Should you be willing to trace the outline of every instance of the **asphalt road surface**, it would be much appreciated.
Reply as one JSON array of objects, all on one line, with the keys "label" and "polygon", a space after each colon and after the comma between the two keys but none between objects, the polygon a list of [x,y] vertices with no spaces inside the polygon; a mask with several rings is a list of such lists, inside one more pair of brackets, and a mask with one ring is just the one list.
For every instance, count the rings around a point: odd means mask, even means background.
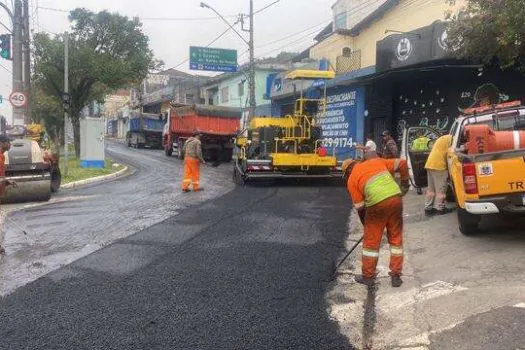
[{"label": "asphalt road surface", "polygon": [[[347,228],[349,202],[344,187],[301,182],[230,188],[225,184],[220,188],[226,193],[207,200],[191,199],[200,202],[179,211],[171,197],[161,192],[171,187],[164,180],[176,170],[174,166],[163,171],[164,177],[161,185],[150,190],[163,204],[153,207],[152,215],[163,205],[174,207],[166,220],[126,237],[125,221],[117,216],[132,217],[125,212],[125,207],[146,201],[138,210],[146,211],[153,203],[135,182],[143,177],[140,173],[123,180],[79,191],[76,195],[90,196],[91,210],[77,222],[90,220],[95,227],[101,227],[98,217],[90,218],[92,214],[111,210],[117,218],[113,221],[102,215],[111,224],[101,233],[87,225],[74,228],[64,241],[76,235],[95,238],[113,231],[112,238],[125,237],[103,248],[18,289],[0,300],[1,349],[348,349],[352,348],[328,314],[326,296],[332,264],[341,251]],[[226,180],[231,173],[218,167],[204,184],[209,188],[218,178]],[[96,204],[114,196],[119,193],[120,200],[109,199],[111,204]],[[114,146],[119,153],[134,152]],[[57,210],[66,210],[64,206],[53,204]],[[129,159],[134,162],[142,156],[136,156]],[[133,188],[139,193],[127,193]]]},{"label": "asphalt road surface", "polygon": [[[7,206],[3,207],[9,211],[14,208],[23,210],[10,213],[4,244],[7,254],[0,262],[0,294],[4,295],[25,284],[45,274],[99,249],[119,239],[130,235],[176,214],[184,208],[224,194],[234,187],[231,180],[231,165],[227,164],[216,168],[204,168],[201,181],[206,190],[200,193],[182,194],[180,190],[180,183],[183,171],[182,163],[174,157],[167,158],[161,150],[143,150],[129,149],[122,144],[113,142],[107,142],[107,156],[131,166],[133,174],[123,179],[74,190],[65,190],[55,194],[49,203]],[[21,233],[22,228],[28,232],[27,237]]]}]

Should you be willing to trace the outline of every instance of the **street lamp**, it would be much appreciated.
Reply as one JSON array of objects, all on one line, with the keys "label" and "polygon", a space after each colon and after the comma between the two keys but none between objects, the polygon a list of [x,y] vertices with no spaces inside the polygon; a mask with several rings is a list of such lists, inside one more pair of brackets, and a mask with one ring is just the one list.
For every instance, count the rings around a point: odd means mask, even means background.
[{"label": "street lamp", "polygon": [[253,9],[253,0],[250,0],[250,26],[249,30],[250,36],[249,40],[247,40],[222,16],[219,12],[209,5],[203,2],[200,3],[200,7],[209,9],[221,18],[228,26],[231,29],[248,45],[250,54],[249,73],[249,88],[250,116],[250,120],[255,114],[256,105],[255,90],[255,83],[254,50],[254,31],[253,20],[254,16]]}]

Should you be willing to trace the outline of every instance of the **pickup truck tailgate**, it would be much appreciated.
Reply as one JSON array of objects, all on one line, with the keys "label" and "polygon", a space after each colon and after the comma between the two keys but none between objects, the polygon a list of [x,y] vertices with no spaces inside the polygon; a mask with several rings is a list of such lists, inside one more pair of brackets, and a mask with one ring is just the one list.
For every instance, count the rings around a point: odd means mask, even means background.
[{"label": "pickup truck tailgate", "polygon": [[501,194],[523,192],[525,193],[525,161],[524,157],[514,157],[512,158],[508,158],[476,163],[477,171],[478,191],[480,196],[487,196]]}]

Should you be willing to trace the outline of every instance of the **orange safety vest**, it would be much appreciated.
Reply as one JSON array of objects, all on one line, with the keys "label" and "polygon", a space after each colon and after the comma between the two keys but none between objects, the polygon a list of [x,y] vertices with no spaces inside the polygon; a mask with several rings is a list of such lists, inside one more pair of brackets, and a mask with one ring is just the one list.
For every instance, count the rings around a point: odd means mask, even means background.
[{"label": "orange safety vest", "polygon": [[407,162],[400,159],[393,159],[373,158],[359,163],[355,165],[348,180],[347,188],[352,198],[354,206],[358,209],[364,207],[370,207],[379,203],[386,199],[399,195],[401,195],[401,191],[393,176],[397,172],[401,173],[401,180],[408,180],[409,176]]}]

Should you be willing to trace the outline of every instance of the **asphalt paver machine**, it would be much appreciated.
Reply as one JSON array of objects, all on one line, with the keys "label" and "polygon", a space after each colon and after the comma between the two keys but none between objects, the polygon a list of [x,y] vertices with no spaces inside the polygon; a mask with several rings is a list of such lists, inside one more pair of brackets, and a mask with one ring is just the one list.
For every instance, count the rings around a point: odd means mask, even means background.
[{"label": "asphalt paver machine", "polygon": [[[341,169],[335,155],[335,148],[329,150],[323,143],[320,119],[326,114],[326,83],[321,98],[308,98],[304,96],[302,90],[299,98],[295,100],[293,113],[277,117],[254,117],[249,120],[248,126],[236,139],[236,145],[238,149],[237,159],[235,160],[233,177],[235,182],[240,184],[250,180],[263,179],[296,178],[322,178],[327,179],[341,177]],[[296,70],[289,73],[285,79],[304,81],[308,80],[323,81],[335,78],[335,73],[331,71],[303,70]]]}]

